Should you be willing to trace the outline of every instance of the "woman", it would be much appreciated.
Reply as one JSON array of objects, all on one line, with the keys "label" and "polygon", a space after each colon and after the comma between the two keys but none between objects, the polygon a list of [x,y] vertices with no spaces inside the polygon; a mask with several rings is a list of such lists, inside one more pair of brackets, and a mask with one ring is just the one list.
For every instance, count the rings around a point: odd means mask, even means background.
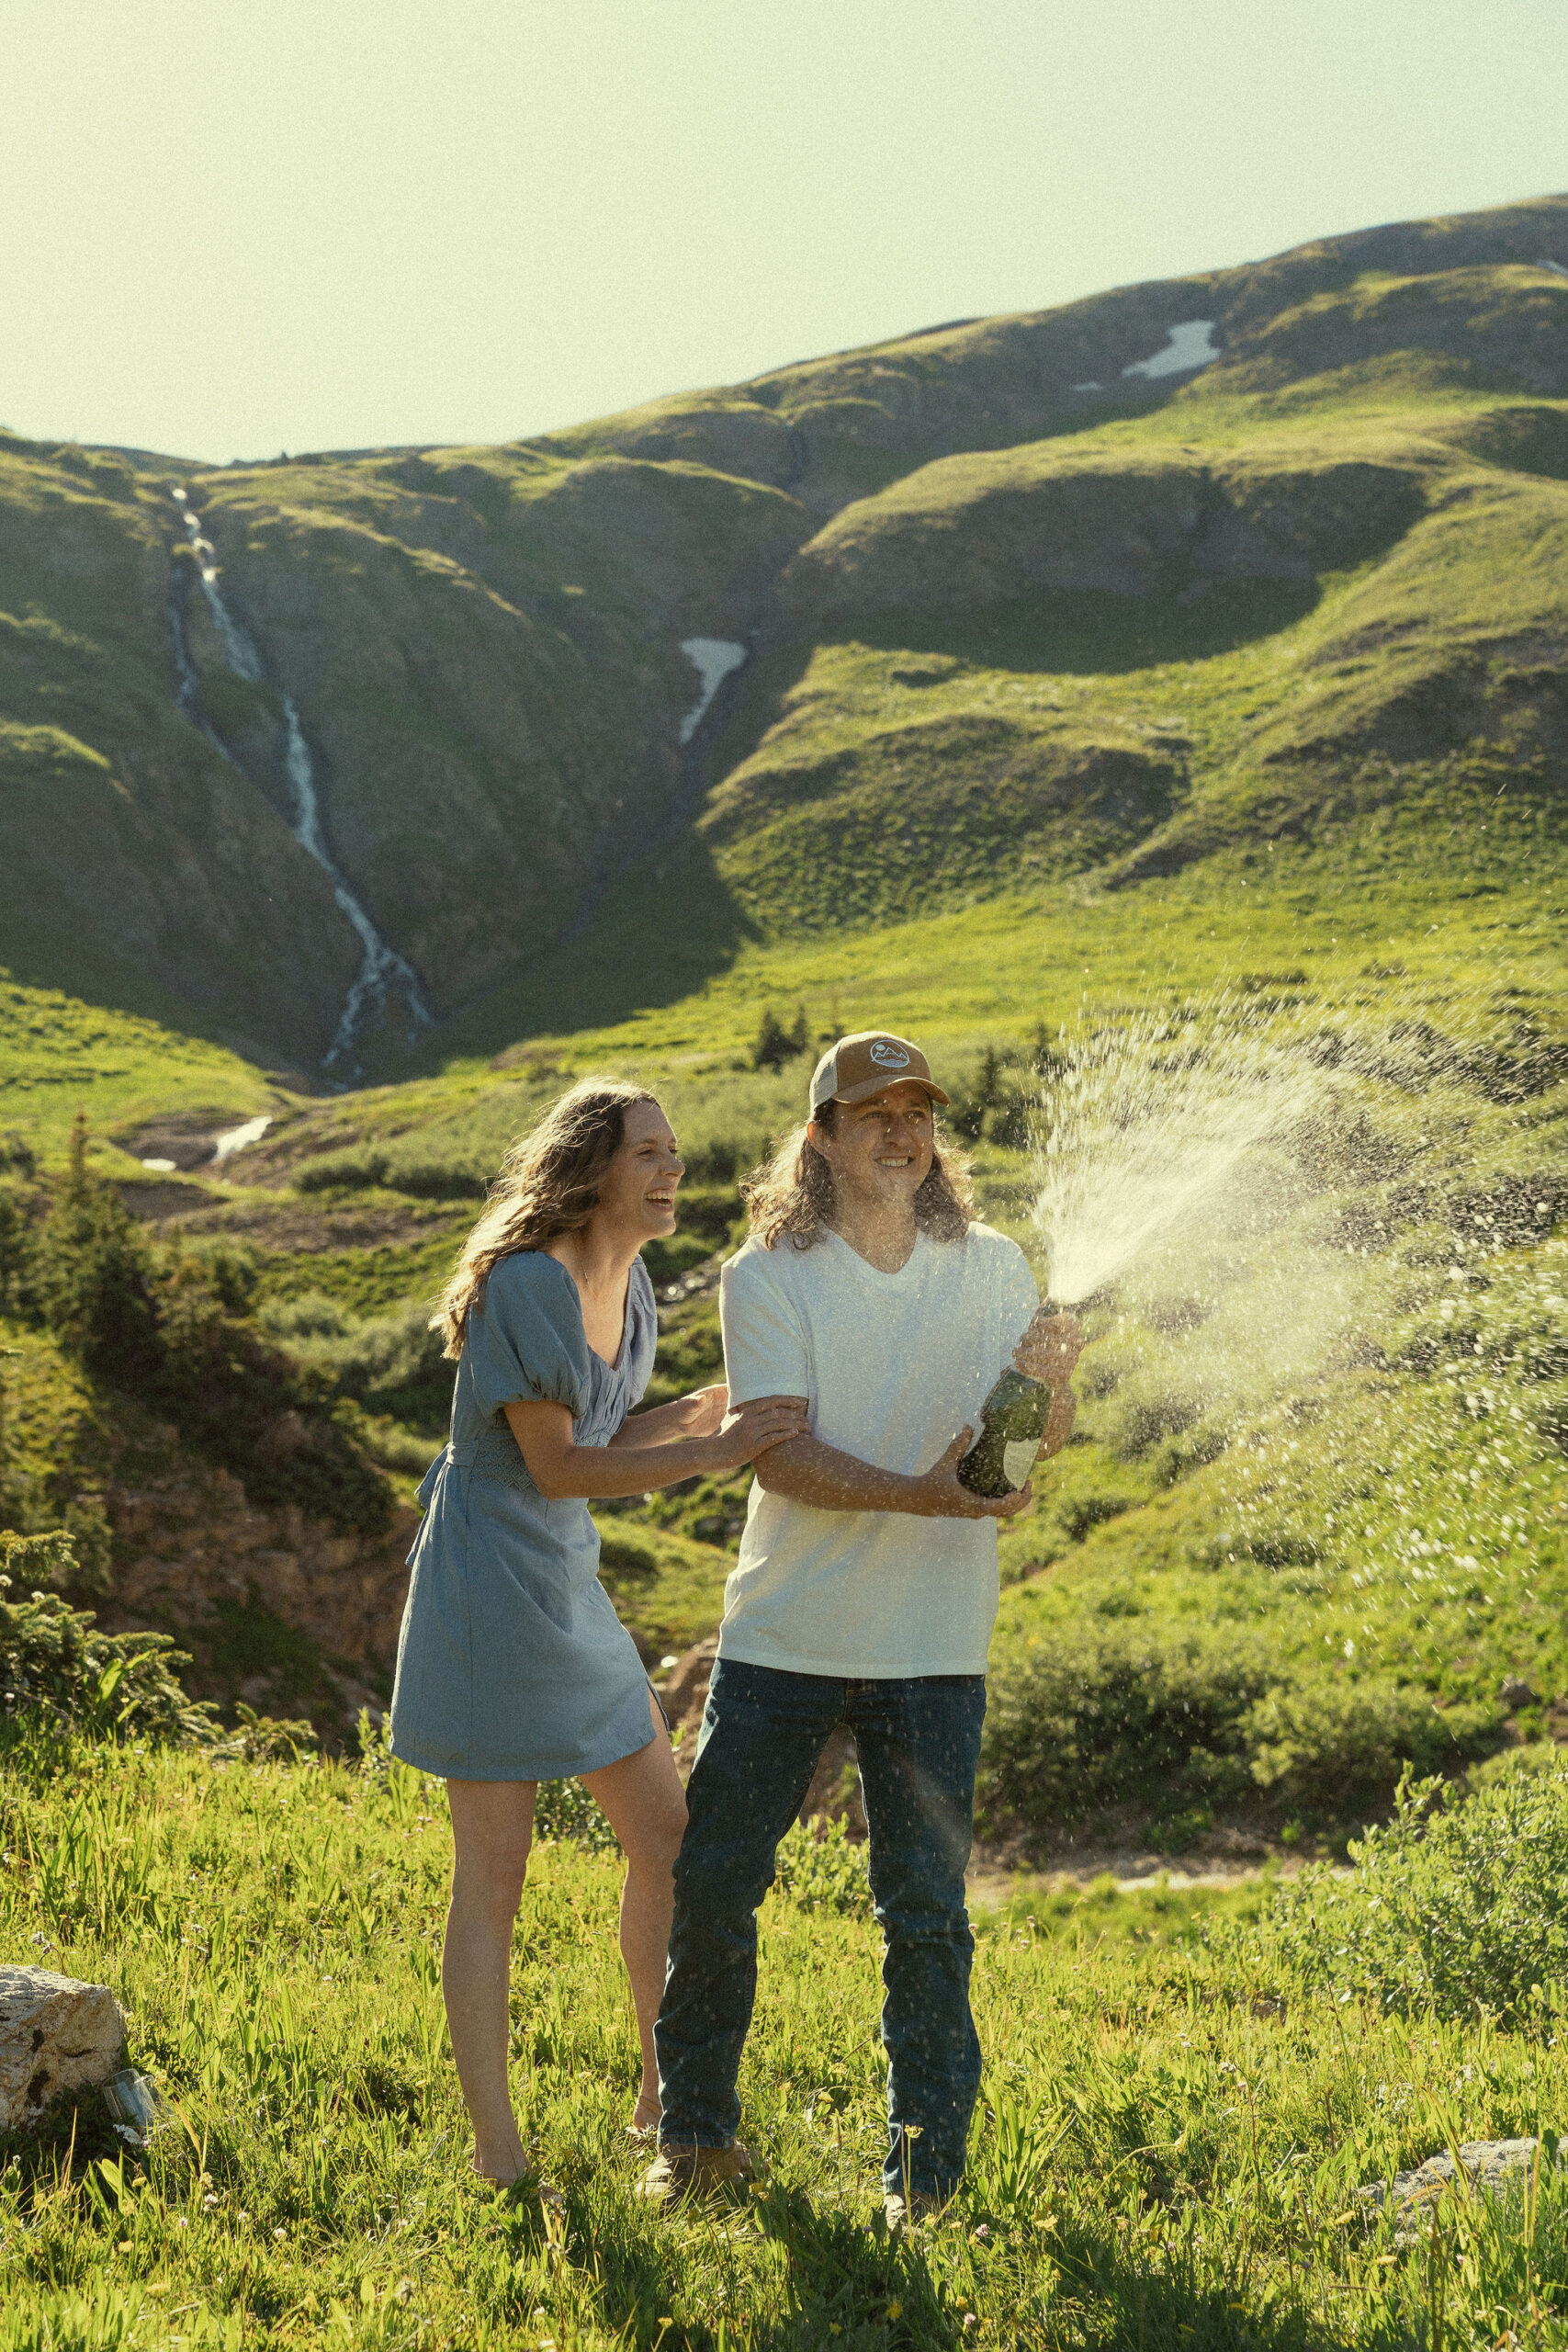
[{"label": "woman", "polygon": [[755,1405],[731,1415],[722,1384],[626,1420],[649,1381],[657,1337],[653,1288],[638,1253],[649,1239],[672,1233],[682,1161],[660,1103],[637,1086],[594,1077],[576,1084],[511,1152],[432,1320],[457,1365],[449,1443],[419,1490],[426,1514],[414,1547],[391,1714],[391,1748],[403,1761],[447,1781],[457,1856],[442,1976],[455,2060],[475,2132],[475,2171],[498,2184],[516,2179],[526,2164],[507,2084],[508,1963],[540,1780],[578,1774],[604,1811],[628,1859],[620,1930],[642,2046],[642,2082],[630,2129],[648,2132],[660,2114],[651,2031],[663,1984],[674,1864],[686,1814],[666,1730],[634,1645],[597,1578],[598,1537],[586,1504],[741,1466],[806,1426],[798,1405]]}]

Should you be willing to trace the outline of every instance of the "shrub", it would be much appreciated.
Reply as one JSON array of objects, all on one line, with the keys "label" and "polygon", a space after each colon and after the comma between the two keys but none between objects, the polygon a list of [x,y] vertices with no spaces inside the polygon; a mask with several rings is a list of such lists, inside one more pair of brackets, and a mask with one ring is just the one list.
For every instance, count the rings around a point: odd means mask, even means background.
[{"label": "shrub", "polygon": [[360,1146],[344,1148],[303,1161],[293,1171],[294,1189],[305,1193],[337,1189],[368,1189],[384,1183],[389,1157],[384,1148]]},{"label": "shrub", "polygon": [[1013,1658],[993,1677],[979,1781],[979,1798],[987,1815],[1042,1827],[1072,1822],[1113,1805],[1134,1803],[1163,1815],[1255,1797],[1281,1813],[1311,1812],[1337,1822],[1365,1815],[1388,1800],[1404,1766],[1455,1768],[1480,1754],[1498,1737],[1496,1710],[1475,1705],[1437,1711],[1426,1692],[1373,1677],[1357,1680],[1315,1668],[1283,1680],[1278,1659],[1261,1646],[1218,1629],[1175,1631],[1141,1619],[1105,1622],[1073,1632],[1071,1649],[1054,1647]]},{"label": "shrub", "polygon": [[346,1337],[354,1327],[341,1303],[316,1290],[266,1303],[257,1319],[269,1335],[282,1341]]},{"label": "shrub", "polygon": [[464,1157],[445,1157],[429,1149],[410,1148],[406,1153],[389,1152],[384,1176],[379,1180],[387,1188],[412,1197],[448,1200],[485,1198],[494,1171],[477,1165]]},{"label": "shrub", "polygon": [[1407,1765],[1419,1771],[1455,1770],[1496,1743],[1498,1711],[1484,1705],[1456,1705],[1439,1713],[1423,1690],[1371,1678],[1359,1681],[1321,1673],[1299,1684],[1272,1690],[1250,1710],[1247,1729],[1252,1781],[1278,1804],[1292,1813],[1305,1810],[1342,1817],[1353,1807],[1371,1807],[1386,1797]]},{"label": "shrub", "polygon": [[[85,1170],[85,1128],[79,1121],[72,1139],[70,1171],[38,1234],[28,1272],[31,1307],[95,1380],[128,1391],[176,1423],[183,1438],[239,1476],[254,1503],[295,1505],[342,1528],[378,1532],[389,1520],[393,1499],[387,1481],[356,1441],[351,1409],[334,1398],[329,1383],[270,1343],[247,1312],[254,1293],[255,1267],[251,1253],[224,1241],[176,1256],[160,1251],[115,1195],[96,1182]],[[93,1525],[79,1512],[80,1570],[90,1575],[104,1565]]]},{"label": "shrub", "polygon": [[576,1778],[539,1782],[536,1800],[535,1836],[542,1841],[576,1843],[591,1852],[615,1852],[618,1843],[606,1817],[581,1781]]},{"label": "shrub", "polygon": [[955,1135],[971,1143],[977,1142],[984,1133],[987,1116],[1002,1103],[1003,1096],[1000,1054],[993,1045],[986,1045],[977,1072],[970,1083],[954,1086],[947,1121]]},{"label": "shrub", "polygon": [[747,1155],[743,1146],[732,1138],[716,1136],[704,1144],[690,1146],[685,1154],[689,1172],[694,1176],[722,1183],[732,1182],[736,1178]]},{"label": "shrub", "polygon": [[309,1360],[329,1376],[341,1393],[375,1411],[428,1429],[445,1424],[449,1415],[456,1367],[444,1358],[442,1336],[429,1329],[429,1306],[419,1304],[352,1326],[308,1349]]},{"label": "shrub", "polygon": [[1112,1449],[1122,1461],[1137,1461],[1151,1452],[1163,1440],[1179,1438],[1201,1419],[1205,1407],[1192,1396],[1173,1393],[1130,1398],[1117,1417],[1111,1439]]},{"label": "shrub", "polygon": [[217,1729],[212,1708],[188,1700],[175,1671],[191,1662],[165,1635],[149,1632],[109,1635],[97,1631],[94,1613],[72,1609],[57,1593],[37,1588],[72,1580],[69,1538],[61,1531],[31,1537],[0,1532],[0,1709],[9,1724],[40,1720],[48,1729],[186,1743],[212,1741]]},{"label": "shrub", "polygon": [[494,1170],[492,1165],[470,1148],[446,1150],[411,1139],[406,1147],[365,1144],[348,1147],[302,1161],[293,1172],[295,1190],[307,1193],[335,1190],[389,1189],[414,1197],[444,1199],[483,1199]]},{"label": "shrub", "polygon": [[1066,1824],[1117,1804],[1181,1804],[1206,1797],[1235,1798],[1249,1789],[1243,1727],[1248,1710],[1269,1689],[1273,1670],[1257,1648],[1209,1634],[1168,1632],[1134,1619],[1073,1630],[1070,1646],[1043,1648],[1007,1661],[993,1678],[976,1797],[987,1819],[1010,1818],[1036,1826]]},{"label": "shrub", "polygon": [[260,1271],[255,1252],[244,1245],[223,1238],[198,1240],[190,1245],[190,1253],[203,1268],[207,1279],[224,1313],[237,1317],[248,1317],[254,1312]]},{"label": "shrub", "polygon": [[37,1172],[37,1156],[32,1147],[19,1132],[9,1130],[0,1135],[0,1173],[15,1174],[29,1181]]},{"label": "shrub", "polygon": [[1228,1449],[1229,1434],[1223,1427],[1213,1424],[1198,1426],[1186,1436],[1168,1440],[1159,1450],[1151,1466],[1156,1486],[1168,1487],[1212,1463]]},{"label": "shrub", "polygon": [[1552,1769],[1512,1772],[1466,1795],[1407,1773],[1400,1783],[1393,1819],[1350,1845],[1354,1869],[1348,1877],[1316,1866],[1284,1883],[1254,1929],[1213,1932],[1212,1942],[1243,1945],[1273,1967],[1308,1984],[1349,1990],[1386,2009],[1461,2018],[1486,2010],[1513,2024],[1529,2014],[1534,1989],[1560,1986],[1568,1972],[1568,1922],[1562,1894],[1568,1878],[1568,1766],[1560,1759]]},{"label": "shrub", "polygon": [[776,1860],[776,1883],[782,1894],[803,1909],[821,1908],[850,1917],[867,1917],[873,1908],[865,1845],[851,1841],[840,1819],[793,1824],[779,1846]]},{"label": "shrub", "polygon": [[404,1428],[391,1419],[360,1415],[355,1434],[371,1458],[385,1469],[422,1477],[430,1466],[438,1448],[434,1437]]},{"label": "shrub", "polygon": [[242,1701],[236,1704],[236,1728],[220,1743],[218,1752],[253,1763],[278,1762],[289,1764],[314,1760],[319,1737],[313,1724],[306,1719],[278,1719],[261,1714]]},{"label": "shrub", "polygon": [[1066,1498],[1055,1508],[1055,1518],[1070,1543],[1080,1543],[1096,1527],[1135,1507],[1138,1498],[1134,1496],[1108,1493],[1094,1493]]}]

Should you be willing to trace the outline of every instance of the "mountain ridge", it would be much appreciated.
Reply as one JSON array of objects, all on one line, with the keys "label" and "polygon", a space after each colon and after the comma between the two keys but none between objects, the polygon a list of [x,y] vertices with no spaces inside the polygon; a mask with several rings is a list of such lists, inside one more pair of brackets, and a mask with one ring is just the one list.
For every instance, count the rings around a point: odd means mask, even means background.
[{"label": "mountain ridge", "polygon": [[[1287,769],[1293,823],[1335,797],[1378,798],[1349,769],[1383,757],[1426,791],[1433,763],[1507,755],[1519,789],[1551,794],[1562,737],[1568,352],[1568,198],[1323,239],[1243,267],[1118,288],[1048,311],[943,324],[510,445],[392,450],[220,468],[0,436],[0,918],[14,978],[179,1008],[190,1028],[259,1060],[307,1068],[325,1055],[363,951],[327,873],[296,837],[287,707],[310,748],[330,855],[389,944],[417,970],[436,1026],[412,1049],[389,1017],[360,1040],[366,1066],[387,1072],[434,1054],[595,922],[604,873],[679,854],[710,943],[831,920],[848,889],[862,921],[993,886],[1012,857],[1124,887],[1265,822]],[[1214,713],[1229,770],[1200,728],[1185,751],[1154,742],[1132,704],[1173,696]],[[733,641],[748,656],[682,746],[699,683],[683,641]],[[931,689],[900,684],[878,650],[946,661],[942,726],[892,707]],[[235,674],[207,588],[227,599],[260,653],[260,680]],[[1048,674],[1068,682],[1077,718],[1007,718]],[[1152,363],[1200,329],[1212,357],[1150,376]],[[1481,614],[1501,565],[1512,637]],[[1347,597],[1360,618],[1339,640],[1314,637]],[[212,551],[203,583],[172,490]],[[859,888],[866,860],[886,864],[891,896]],[[1340,710],[1293,718],[1293,685]],[[1237,695],[1256,705],[1251,733],[1220,712]],[[175,667],[182,641],[192,671],[183,708]]]}]

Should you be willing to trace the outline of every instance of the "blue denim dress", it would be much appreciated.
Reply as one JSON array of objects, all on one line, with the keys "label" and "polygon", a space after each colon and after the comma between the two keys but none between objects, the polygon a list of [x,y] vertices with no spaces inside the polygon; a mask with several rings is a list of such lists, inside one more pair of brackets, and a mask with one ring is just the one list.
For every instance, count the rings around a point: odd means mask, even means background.
[{"label": "blue denim dress", "polygon": [[621,1356],[609,1365],[587,1343],[576,1284],[552,1256],[522,1250],[498,1263],[468,1319],[453,1397],[449,1442],[418,1490],[425,1515],[410,1558],[412,1574],[400,1634],[390,1726],[390,1747],[400,1759],[435,1776],[482,1781],[538,1781],[592,1772],[643,1748],[652,1737],[648,1679],[637,1650],[598,1578],[599,1537],[583,1499],[547,1500],[533,1483],[502,1408],[513,1401],[550,1400],[567,1407],[578,1445],[607,1444],[645,1391],[653,1365],[658,1323],[651,1282],[639,1258],[631,1268]]}]

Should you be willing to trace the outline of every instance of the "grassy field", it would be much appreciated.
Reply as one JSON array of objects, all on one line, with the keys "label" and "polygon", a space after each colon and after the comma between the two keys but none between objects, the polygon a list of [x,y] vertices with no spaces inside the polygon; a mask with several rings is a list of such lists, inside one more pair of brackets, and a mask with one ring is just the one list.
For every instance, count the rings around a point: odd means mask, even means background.
[{"label": "grassy field", "polygon": [[745,2132],[767,2176],[743,2209],[658,2217],[631,2195],[641,2157],[622,2136],[637,2075],[630,2008],[614,1943],[616,1864],[568,1843],[537,1849],[515,1942],[512,2016],[513,2096],[544,2185],[501,2196],[475,2186],[439,2001],[438,1951],[451,1847],[441,1788],[400,1768],[216,1764],[202,1757],[12,1742],[0,1794],[7,1866],[0,1889],[6,1949],[115,1988],[128,2013],[130,2061],[153,2075],[172,2110],[144,2152],[123,2146],[91,2094],[6,2149],[0,2173],[0,2344],[11,2352],[92,2352],[107,2346],[1555,2346],[1568,2339],[1568,2198],[1548,2174],[1535,2196],[1489,2207],[1451,2197],[1407,2246],[1359,2207],[1354,2189],[1464,2139],[1535,2133],[1562,2120],[1568,2075],[1554,2020],[1515,2033],[1269,1984],[1247,1942],[1247,1906],[1225,1903],[1238,1941],[1204,1946],[1212,1898],[1099,1894],[981,1917],[974,1991],[987,2066],[965,2189],[942,2223],[890,2245],[880,2224],[882,2062],[875,2038],[877,1939],[853,1871],[801,1848],[764,1907],[760,2004],[742,2076]]},{"label": "grassy field", "polygon": [[216,1125],[233,1125],[269,1107],[276,1091],[256,1069],[236,1055],[191,1035],[168,1020],[158,1022],[116,1005],[97,1004],[57,990],[25,987],[0,976],[0,1133],[20,1138],[43,1159],[62,1156],[77,1109],[84,1109],[99,1132],[112,1124],[136,1125],[156,1114],[210,1108]]},{"label": "grassy field", "polygon": [[[112,1139],[183,1100],[273,1109],[274,1126],[216,1177],[179,1178],[171,1247],[242,1252],[263,1328],[363,1408],[370,1447],[405,1499],[442,1431],[447,1376],[423,1326],[429,1300],[504,1146],[577,1071],[604,1067],[644,1075],[663,1093],[694,1168],[676,1244],[652,1254],[664,1284],[739,1238],[738,1175],[795,1114],[807,1062],[754,1069],[750,1051],[764,1005],[821,1035],[882,1022],[922,1037],[950,1076],[975,1147],[982,1209],[1045,1262],[1031,1209],[1043,1168],[1030,1149],[1063,1115],[1030,1057],[1170,1019],[1190,1046],[1254,1033],[1304,1067],[1334,1039],[1348,1067],[1093,1306],[1076,1443],[1042,1480],[1035,1513],[1006,1532],[996,1663],[1016,1714],[1054,1724],[1078,1779],[1010,1749],[986,1784],[988,1831],[1057,1854],[1140,1839],[1186,1852],[1238,1822],[1267,1846],[1335,1839],[1386,1800],[1400,1753],[1454,1760],[1556,1724],[1567,1695],[1563,1314],[1562,865],[1556,814],[1535,798],[1479,797],[1366,813],[1302,842],[1229,850],[1122,891],[1060,884],[905,922],[750,944],[704,987],[593,1027],[591,959],[574,1000],[583,1026],[547,1025],[500,1057],[457,1057],[439,1073],[336,1097],[292,1095],[235,1062],[84,1007],[11,997],[13,1066],[52,1052],[89,1079],[15,1092],[17,1132],[57,1169],[67,1105],[84,1100],[98,1129],[91,1162],[107,1179],[147,1181]],[[715,1623],[745,1500],[742,1478],[605,1514],[611,1589],[655,1657],[682,1649]],[[703,1291],[668,1305],[655,1393],[674,1394],[719,1372],[716,1301]],[[63,1419],[38,1490],[103,1485],[109,1410]],[[1198,1708],[1207,1764],[1176,1735]],[[96,1059],[59,1043],[97,1030]],[[989,1049],[996,1100],[979,1100]]]},{"label": "grassy field", "polygon": [[[805,1006],[814,1035],[884,1022],[974,1058],[985,1040],[1023,1042],[1034,1029],[1161,993],[1188,994],[1313,959],[1297,988],[1322,1014],[1386,1008],[1392,1016],[1440,995],[1480,1003],[1516,986],[1557,994],[1565,888],[1560,812],[1475,781],[1472,787],[1325,828],[1317,840],[1221,851],[1185,872],[1111,892],[1088,884],[996,890],[964,906],[901,922],[848,922],[816,934],[743,943],[724,968],[692,986],[668,919],[680,876],[667,876],[670,896],[626,894],[607,910],[605,937],[582,943],[486,1023],[523,1041],[503,1054],[462,1051],[461,1024],[440,1073],[339,1097],[304,1096],[186,1033],[62,993],[0,982],[0,1102],[6,1125],[48,1157],[61,1154],[76,1108],[84,1108],[99,1140],[131,1132],[157,1112],[211,1107],[215,1123],[273,1111],[285,1164],[365,1140],[415,1137],[481,1162],[525,1125],[554,1087],[601,1065],[657,1075],[694,1146],[722,1138],[753,1150],[792,1114],[801,1079],[751,1073],[748,1060],[763,1005]],[[233,1184],[268,1159],[254,1153],[231,1163]],[[631,968],[641,1001],[616,1018]],[[665,984],[652,972],[662,941]]]},{"label": "grassy field", "polygon": [[[1132,1255],[1074,1290],[1089,1324],[1075,1438],[1006,1533],[979,1815],[990,1861],[1028,1866],[982,1925],[976,1993],[988,2066],[968,2189],[945,2226],[895,2248],[877,2231],[876,1939],[853,1853],[797,1835],[765,1914],[763,1991],[743,2092],[769,2180],[742,2212],[659,2221],[631,2199],[632,2025],[613,1944],[614,1860],[568,1842],[541,1848],[516,1944],[514,2081],[550,2197],[493,2198],[468,2182],[435,1968],[450,1845],[441,1789],[376,1755],[299,1765],[38,1740],[0,1723],[0,1950],[112,1983],[175,2120],[130,2152],[92,2101],[0,2152],[0,2352],[147,2345],[889,2346],[1527,2347],[1568,2345],[1568,2201],[1559,2183],[1489,2213],[1455,2202],[1415,2245],[1364,2222],[1354,2188],[1457,2140],[1566,2127],[1556,1929],[1506,2000],[1386,2003],[1354,1957],[1394,1898],[1314,1879],[1325,1933],[1269,1884],[1127,1894],[1040,1874],[1153,1851],[1200,1867],[1339,1859],[1414,1764],[1484,1792],[1568,1739],[1568,894],[1561,766],[1568,445],[1560,280],[1535,266],[1562,200],[888,345],[516,447],[224,469],[194,492],[271,683],[231,674],[181,551],[163,470],[0,435],[0,1504],[28,1532],[67,1522],[85,1593],[112,1607],[145,1487],[216,1480],[287,1509],[304,1415],[370,1518],[409,1496],[443,1429],[450,1378],[425,1329],[429,1303],[506,1147],[574,1076],[607,1068],[658,1087],[691,1165],[676,1238],[648,1252],[662,1304],[655,1400],[719,1374],[715,1265],[744,1232],[738,1180],[798,1113],[817,1046],[861,1025],[915,1035],[952,1089],[983,1213],[1056,1274],[1115,1223],[1123,1144],[1152,1119],[1178,1190],[1186,1141],[1247,1096],[1281,1104]],[[284,685],[320,753],[336,850],[389,936],[431,975],[438,1029],[364,1041],[371,1084],[333,1092],[313,1078],[358,945],[284,821]],[[743,1476],[603,1511],[604,1581],[655,1662],[713,1630],[746,1500]],[[325,1652],[249,1589],[200,1632],[202,1686],[226,1704],[265,1667],[275,1706],[343,1718]],[[752,653],[685,754],[686,629],[745,637]],[[1220,321],[1223,363],[1155,393],[1122,371],[1192,316]],[[1463,1932],[1485,1960],[1515,1932],[1469,1910],[1481,1872],[1422,1913],[1393,1969]],[[215,1168],[206,1139],[265,1113],[265,1136]],[[1049,1209],[1098,1119],[1072,1231]],[[757,1066],[765,1012],[806,1040],[783,1066]],[[117,1298],[146,1344],[110,1348]]]}]

